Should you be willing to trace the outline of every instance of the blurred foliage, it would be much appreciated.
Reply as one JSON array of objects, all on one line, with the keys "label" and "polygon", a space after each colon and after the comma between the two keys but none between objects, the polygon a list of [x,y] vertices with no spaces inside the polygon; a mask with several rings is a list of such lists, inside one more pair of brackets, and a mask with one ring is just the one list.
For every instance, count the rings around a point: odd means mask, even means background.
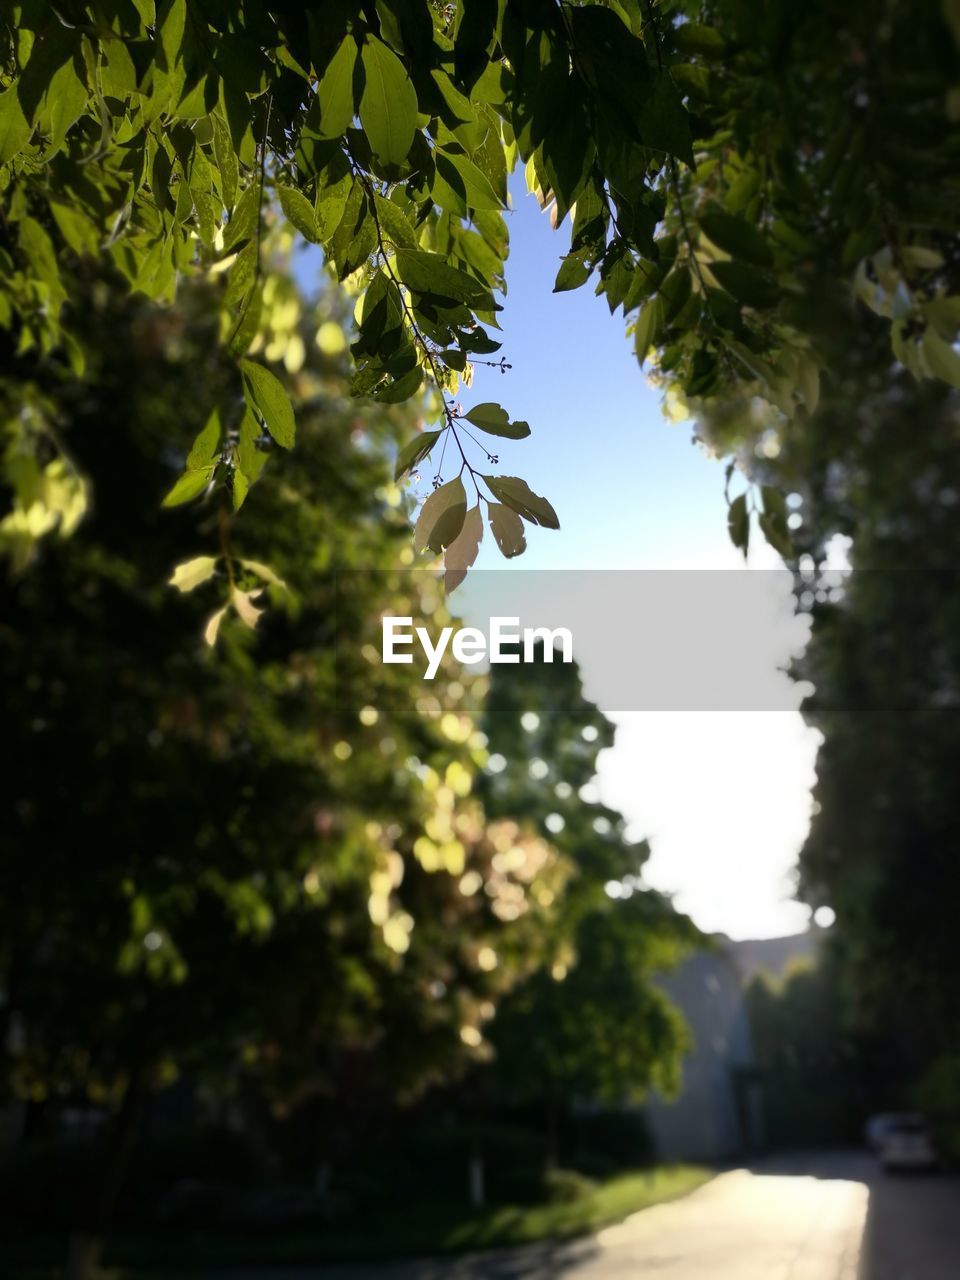
[{"label": "blurred foliage", "polygon": [[860,1143],[867,1114],[883,1106],[883,1096],[871,1097],[868,1053],[873,1046],[850,1030],[844,965],[829,942],[823,942],[816,956],[793,963],[779,979],[761,972],[747,986],[746,997],[753,1049],[753,1065],[746,1072],[759,1087],[762,1109],[762,1132],[764,1144],[775,1149]]},{"label": "blurred foliage", "polygon": [[[650,980],[697,938],[694,929],[636,879],[648,849],[625,839],[622,817],[595,800],[596,754],[612,741],[612,727],[583,696],[573,667],[501,668],[493,687],[446,657],[429,687],[412,667],[384,665],[371,642],[386,611],[450,621],[438,576],[411,573],[404,500],[386,465],[414,416],[410,406],[360,405],[348,395],[344,303],[335,291],[308,302],[288,274],[290,238],[277,230],[269,240],[272,285],[253,342],[298,404],[298,449],[281,451],[266,432],[245,440],[250,406],[231,388],[232,366],[216,342],[218,287],[198,281],[167,308],[121,295],[107,267],[89,278],[84,318],[91,351],[83,377],[41,355],[0,382],[0,401],[40,403],[55,438],[33,437],[29,456],[39,469],[66,456],[91,505],[72,538],[24,536],[0,587],[0,670],[8,690],[9,820],[0,868],[0,1088],[28,1105],[23,1145],[6,1172],[21,1219],[102,1228],[116,1199],[124,1213],[162,1202],[174,1168],[208,1188],[188,1212],[218,1212],[224,1131],[244,1130],[229,1181],[332,1178],[327,1204],[377,1203],[392,1170],[413,1187],[410,1133],[387,1158],[383,1137],[433,1084],[454,1082],[474,1063],[493,1108],[559,1088],[612,1097],[674,1076],[684,1040],[679,1020]],[[229,491],[209,485],[197,502],[165,509],[160,503],[215,405],[227,448],[255,448],[276,479],[249,492],[239,521]],[[536,726],[523,729],[543,768],[513,755],[519,717],[535,709]],[[164,1137],[163,1106],[197,1126],[180,1146]],[[58,1161],[68,1115],[90,1136]],[[145,1114],[160,1130],[139,1154],[133,1139]],[[518,983],[525,994],[501,1024],[496,1011]],[[543,1159],[532,1159],[529,1184],[544,1196]],[[451,1093],[461,1129],[472,1104]],[[604,891],[609,880],[625,887],[622,902]],[[132,1159],[131,1182],[121,1191],[121,1168]],[[585,1145],[605,1170],[602,1143]]]},{"label": "blurred foliage", "polygon": [[[384,665],[354,639],[384,611],[426,608],[421,589],[440,603],[438,581],[409,575],[403,505],[383,458],[412,416],[406,408],[360,407],[348,397],[336,295],[297,308],[292,375],[276,365],[300,404],[300,446],[289,454],[258,438],[278,483],[252,491],[240,526],[221,492],[172,512],[157,501],[232,373],[216,341],[217,299],[206,286],[185,290],[175,310],[121,298],[108,277],[91,279],[84,314],[92,355],[83,378],[44,358],[35,362],[28,394],[45,404],[63,450],[97,496],[77,537],[36,546],[29,573],[6,573],[0,585],[0,667],[7,690],[9,816],[0,866],[0,1003],[3,1092],[30,1100],[35,1127],[69,1103],[126,1111],[182,1074],[226,1116],[235,1108],[280,1117],[309,1095],[327,1097],[344,1118],[374,1101],[408,1097],[460,1066],[480,1045],[479,1028],[506,987],[539,961],[543,923],[566,878],[564,857],[518,821],[489,821],[471,790],[485,747],[477,726],[483,685],[446,660],[427,697],[411,669]],[[257,616],[226,615],[213,650],[202,638],[210,618],[240,594]],[[0,397],[13,404],[24,386],[19,369],[0,386]],[[333,568],[357,568],[352,591],[338,595]],[[237,395],[224,430],[244,421],[245,405]],[[263,341],[276,342],[276,327],[266,315]]]},{"label": "blurred foliage", "polygon": [[554,1125],[557,1111],[584,1100],[622,1103],[655,1086],[670,1094],[678,1088],[681,1059],[689,1040],[682,1018],[654,981],[703,939],[691,922],[641,881],[649,845],[628,839],[624,817],[601,802],[596,778],[598,753],[614,744],[614,726],[582,693],[579,671],[574,664],[500,665],[493,673],[483,723],[491,753],[481,790],[489,814],[512,813],[530,823],[568,859],[573,873],[548,932],[553,950],[550,962],[517,986],[502,1002],[490,1033],[496,1051],[494,1097],[545,1102]]},{"label": "blurred foliage", "polygon": [[960,1166],[960,1053],[944,1052],[932,1061],[914,1085],[910,1099],[911,1103],[929,1118],[937,1153],[954,1167]]},{"label": "blurred foliage", "polygon": [[[814,907],[824,903],[836,910],[844,967],[850,978],[848,1007],[851,1033],[885,1037],[889,1097],[881,1106],[903,1105],[906,1081],[923,1073],[935,1055],[955,1052],[960,1042],[960,973],[952,926],[960,889],[955,851],[960,817],[954,783],[960,761],[960,661],[957,562],[960,551],[960,471],[956,451],[960,395],[890,364],[878,343],[877,322],[864,323],[825,291],[820,324],[836,356],[838,377],[826,384],[821,404],[803,432],[794,433],[762,468],[763,479],[787,489],[798,559],[796,586],[799,604],[812,618],[812,639],[793,675],[811,685],[802,713],[825,738],[818,755],[812,826],[800,858],[800,892]],[[850,565],[852,572],[833,572],[836,563]]]}]

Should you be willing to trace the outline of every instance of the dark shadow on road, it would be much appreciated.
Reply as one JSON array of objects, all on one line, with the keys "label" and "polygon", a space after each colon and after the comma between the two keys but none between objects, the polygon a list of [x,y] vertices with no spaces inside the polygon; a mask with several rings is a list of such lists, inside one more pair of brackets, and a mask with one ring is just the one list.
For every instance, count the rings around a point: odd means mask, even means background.
[{"label": "dark shadow on road", "polygon": [[[219,1280],[581,1280],[633,1280],[655,1274],[680,1280],[836,1280],[960,1280],[960,1177],[949,1175],[886,1175],[867,1152],[837,1152],[782,1155],[756,1161],[746,1171],[736,1170],[673,1205],[641,1213],[637,1221],[603,1232],[601,1237],[462,1256],[416,1260],[387,1265],[322,1267],[290,1271],[264,1269],[220,1275]],[[812,1178],[836,1185],[814,1189]],[[643,1229],[645,1213],[659,1215],[645,1221],[655,1229]]]},{"label": "dark shadow on road", "polygon": [[960,1177],[935,1174],[885,1174],[879,1170],[870,1183],[868,1210],[858,1280],[956,1280],[960,1275]]},{"label": "dark shadow on road", "polygon": [[868,1187],[867,1213],[856,1280],[958,1280],[960,1276],[960,1176],[942,1173],[885,1173],[875,1158],[865,1152],[818,1152],[769,1157],[751,1164],[751,1172],[771,1176],[811,1176],[823,1179],[839,1179],[861,1182]]}]

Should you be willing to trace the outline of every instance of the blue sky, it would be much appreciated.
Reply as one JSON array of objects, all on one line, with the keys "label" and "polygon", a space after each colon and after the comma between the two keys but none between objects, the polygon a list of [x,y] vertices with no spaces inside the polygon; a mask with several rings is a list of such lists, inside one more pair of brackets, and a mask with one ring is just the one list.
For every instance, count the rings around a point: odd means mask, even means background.
[{"label": "blue sky", "polygon": [[[508,373],[478,367],[472,392],[463,396],[464,404],[491,398],[531,425],[533,435],[522,442],[498,442],[501,474],[520,474],[535,491],[548,497],[560,515],[561,533],[532,529],[527,553],[518,568],[630,568],[669,567],[681,562],[706,568],[705,550],[711,546],[709,566],[739,563],[726,542],[722,466],[692,446],[689,426],[668,424],[633,354],[621,315],[611,316],[604,300],[595,296],[590,282],[580,290],[556,295],[551,292],[559,262],[569,243],[569,222],[556,231],[520,183],[514,187],[514,212],[508,215],[512,247],[507,267],[508,292],[501,321],[504,357],[514,366]],[[480,567],[501,567],[494,547],[483,549]]]},{"label": "blue sky", "polygon": [[[622,315],[613,316],[589,284],[572,293],[552,294],[553,280],[569,240],[569,223],[556,232],[520,180],[513,185],[514,210],[508,215],[511,243],[501,337],[509,373],[478,367],[473,388],[460,394],[464,406],[493,399],[532,427],[532,436],[520,442],[496,441],[500,475],[518,474],[553,503],[560,517],[560,532],[528,527],[528,551],[507,565],[487,536],[476,567],[509,571],[583,569],[743,569],[743,561],[727,539],[722,465],[691,444],[691,425],[668,423],[625,335]],[[634,838],[649,837],[654,850],[645,871],[649,884],[671,894],[702,928],[739,938],[776,936],[805,929],[809,912],[792,899],[793,868],[808,827],[817,735],[805,727],[796,711],[669,711],[616,713],[617,743],[600,757],[600,788],[605,801],[626,815]],[[780,562],[767,547],[752,547],[750,568],[775,568]],[[312,283],[309,251],[297,271],[308,289]],[[434,468],[428,463],[415,490],[425,497]],[[584,689],[591,694],[591,665],[583,663]],[[710,637],[704,636],[703,660],[709,663]],[[445,479],[454,474],[448,450]]]},{"label": "blue sky", "polygon": [[[531,424],[532,436],[519,442],[498,442],[501,474],[519,474],[556,506],[562,526],[559,532],[530,528],[528,553],[510,564],[514,569],[742,569],[744,563],[727,538],[722,464],[692,445],[690,424],[671,424],[662,415],[658,392],[647,383],[624,333],[624,323],[588,285],[573,293],[551,293],[559,261],[570,240],[568,225],[555,232],[535,200],[515,184],[505,306],[501,319],[504,356],[514,367],[506,374],[480,367],[464,405],[491,398]],[[817,737],[793,710],[754,712],[618,712],[617,744],[600,758],[600,784],[605,800],[628,816],[633,835],[650,837],[654,850],[645,872],[650,883],[667,892],[705,929],[743,938],[798,932],[807,926],[808,910],[792,900],[793,867],[808,826]],[[751,552],[751,568],[771,568],[780,563],[766,547]],[[488,538],[477,567],[502,568],[504,563]],[[591,671],[584,669],[585,686],[590,693]],[[709,661],[709,637],[704,640],[704,661]]]}]

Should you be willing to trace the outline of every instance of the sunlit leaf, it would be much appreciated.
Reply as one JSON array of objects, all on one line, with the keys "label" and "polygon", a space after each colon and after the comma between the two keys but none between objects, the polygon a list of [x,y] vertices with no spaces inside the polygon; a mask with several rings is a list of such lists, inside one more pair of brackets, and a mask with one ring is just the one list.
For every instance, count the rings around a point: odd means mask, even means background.
[{"label": "sunlit leaf", "polygon": [[170,585],[185,593],[191,591],[214,576],[218,557],[210,556],[202,556],[177,564],[169,581]]},{"label": "sunlit leaf", "polygon": [[440,487],[428,496],[423,505],[415,527],[414,544],[417,551],[428,549],[437,555],[457,538],[463,526],[466,514],[466,494],[462,480],[459,476]]},{"label": "sunlit leaf", "polygon": [[374,154],[384,163],[398,165],[405,159],[413,141],[417,120],[417,98],[411,81],[402,63],[395,53],[374,36],[367,36],[361,54],[365,81],[359,107],[360,119]]},{"label": "sunlit leaf", "polygon": [[512,558],[523,553],[526,548],[526,537],[523,522],[518,514],[508,506],[491,502],[488,506],[488,515],[490,526],[499,549],[506,558]]},{"label": "sunlit leaf", "polygon": [[547,499],[533,492],[524,480],[518,477],[484,475],[483,478],[496,498],[530,522],[551,529],[560,529],[559,519],[554,509]]},{"label": "sunlit leaf", "polygon": [[467,512],[460,532],[456,539],[447,546],[444,559],[444,580],[445,590],[449,594],[465,580],[468,570],[476,561],[483,535],[483,521],[479,503]]},{"label": "sunlit leaf", "polygon": [[281,382],[272,372],[260,364],[243,359],[240,363],[243,378],[244,392],[247,402],[261,417],[269,433],[278,444],[285,448],[292,448],[295,441],[295,418],[289,397]]},{"label": "sunlit leaf", "polygon": [[507,413],[500,405],[492,402],[484,402],[472,407],[464,416],[471,424],[490,434],[515,440],[524,438],[530,435],[530,428],[527,422],[521,421],[511,422]]}]

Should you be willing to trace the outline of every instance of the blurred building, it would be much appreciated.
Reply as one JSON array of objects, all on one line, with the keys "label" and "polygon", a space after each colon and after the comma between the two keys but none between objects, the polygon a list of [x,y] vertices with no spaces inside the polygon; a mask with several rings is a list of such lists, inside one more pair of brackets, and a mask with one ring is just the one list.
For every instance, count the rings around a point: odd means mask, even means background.
[{"label": "blurred building", "polygon": [[762,1091],[755,1066],[744,988],[762,970],[779,977],[796,958],[814,955],[823,932],[814,929],[803,934],[773,939],[734,941],[722,935],[714,936],[715,950],[696,952],[674,972],[660,979],[661,985],[685,1016],[695,1044],[684,1061],[681,1093],[674,1102],[653,1096],[643,1109],[661,1159],[724,1164],[764,1148]]}]

